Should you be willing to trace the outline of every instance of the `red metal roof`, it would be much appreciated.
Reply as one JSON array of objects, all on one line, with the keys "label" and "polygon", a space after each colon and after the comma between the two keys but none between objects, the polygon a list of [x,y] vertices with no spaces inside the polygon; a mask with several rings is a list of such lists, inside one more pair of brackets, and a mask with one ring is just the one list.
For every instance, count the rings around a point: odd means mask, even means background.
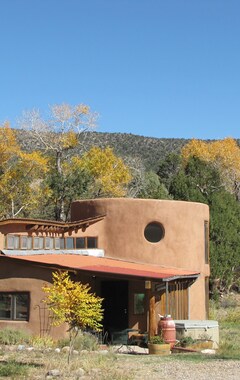
[{"label": "red metal roof", "polygon": [[103,257],[83,256],[82,255],[66,254],[62,255],[58,254],[50,254],[38,255],[14,256],[1,256],[1,258],[7,258],[24,261],[56,267],[60,267],[84,271],[113,274],[124,275],[144,278],[159,279],[165,279],[173,277],[187,277],[196,276],[200,273],[183,269],[164,267],[155,265],[131,262],[108,258]]}]

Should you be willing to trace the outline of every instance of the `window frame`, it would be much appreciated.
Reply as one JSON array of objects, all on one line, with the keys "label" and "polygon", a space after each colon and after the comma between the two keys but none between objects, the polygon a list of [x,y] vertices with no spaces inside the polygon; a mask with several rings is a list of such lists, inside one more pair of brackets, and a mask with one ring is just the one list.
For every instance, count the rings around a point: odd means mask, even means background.
[{"label": "window frame", "polygon": [[[6,235],[5,244],[7,249],[12,249],[10,250],[19,249],[20,247],[20,235],[12,234],[8,234]],[[13,244],[10,244],[9,241],[12,237],[13,241]],[[16,247],[16,243],[17,241],[17,245]]]},{"label": "window frame", "polygon": [[[97,249],[98,245],[98,238],[94,236],[88,236],[84,239],[86,240],[85,244],[87,249]],[[94,241],[94,247],[89,247],[90,244],[89,243],[90,240]]]},{"label": "window frame", "polygon": [[[11,250],[17,249],[24,250],[65,250],[88,249],[98,249],[98,236],[64,236],[66,237],[58,236],[43,236],[33,235],[9,234],[5,234],[5,248]],[[77,241],[78,239],[83,241],[83,246],[77,248]],[[67,244],[70,243],[70,246]]]},{"label": "window frame", "polygon": [[[10,316],[5,318],[4,317],[0,317],[0,320],[5,321],[14,321],[27,322],[29,321],[30,311],[30,293],[26,291],[20,292],[11,292],[3,291],[5,292],[0,292],[0,296],[9,296],[10,298],[10,303],[9,308]],[[18,308],[17,298],[19,295],[24,296],[22,295],[27,296],[26,305],[25,304],[26,310],[26,317],[22,318],[17,318]]]},{"label": "window frame", "polygon": [[148,243],[156,244],[163,240],[165,236],[165,230],[163,225],[162,224],[162,223],[156,221],[152,221],[147,224],[144,229],[144,237]]}]

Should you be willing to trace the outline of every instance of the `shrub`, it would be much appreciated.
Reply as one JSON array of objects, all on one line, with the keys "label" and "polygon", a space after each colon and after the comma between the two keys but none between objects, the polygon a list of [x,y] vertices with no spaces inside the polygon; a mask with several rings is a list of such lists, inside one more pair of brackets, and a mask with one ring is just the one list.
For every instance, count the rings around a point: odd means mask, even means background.
[{"label": "shrub", "polygon": [[[1,362],[0,365],[0,376],[3,377],[19,378],[20,375],[21,376],[26,375],[28,370],[28,366],[26,365],[24,365],[13,360],[11,360],[7,362]],[[16,374],[18,377],[15,377]]]},{"label": "shrub", "polygon": [[229,310],[227,314],[223,320],[221,321],[225,322],[236,323],[240,323],[240,310],[238,309],[235,310],[233,309],[231,310]]},{"label": "shrub", "polygon": [[49,336],[42,336],[44,337],[38,336],[34,336],[31,338],[31,342],[30,342],[32,346],[40,348],[51,347],[53,347],[55,344],[54,340]]},{"label": "shrub", "polygon": [[179,342],[180,346],[182,347],[186,347],[191,345],[195,343],[197,341],[190,336],[185,336],[181,338]]},{"label": "shrub", "polygon": [[[97,349],[98,347],[98,341],[96,337],[92,334],[85,332],[83,333],[79,333],[74,342],[74,349],[79,350],[86,350],[93,351]],[[59,348],[60,347],[69,346],[70,344],[70,340],[69,338],[65,338],[58,341]]]},{"label": "shrub", "polygon": [[9,328],[5,328],[7,329],[0,330],[0,344],[8,345],[23,344],[23,343],[27,344],[29,343],[31,339],[31,335],[25,331],[21,330],[17,330]]},{"label": "shrub", "polygon": [[224,308],[235,308],[237,305],[238,304],[236,298],[230,296],[228,297],[224,297],[221,301],[221,307]]}]

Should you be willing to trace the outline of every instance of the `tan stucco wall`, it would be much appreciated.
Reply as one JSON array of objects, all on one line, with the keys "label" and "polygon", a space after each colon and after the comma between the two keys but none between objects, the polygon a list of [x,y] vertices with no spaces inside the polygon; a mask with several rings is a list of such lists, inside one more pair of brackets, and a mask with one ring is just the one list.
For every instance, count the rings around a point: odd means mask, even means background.
[{"label": "tan stucco wall", "polygon": [[[91,226],[86,230],[85,235],[99,236],[98,245],[99,248],[104,249],[106,257],[120,258],[124,260],[155,264],[172,267],[181,268],[200,273],[200,278],[190,288],[190,319],[206,319],[205,300],[205,277],[209,275],[209,265],[205,264],[204,221],[209,221],[209,209],[207,205],[199,203],[179,201],[131,199],[102,199],[78,201],[73,203],[71,213],[73,221],[101,214],[106,214],[104,220]],[[158,222],[163,225],[165,232],[164,238],[159,243],[151,243],[146,240],[144,236],[144,229],[149,222]]]},{"label": "tan stucco wall", "polygon": [[[29,321],[16,321],[0,320],[0,329],[5,327],[19,329],[19,330],[24,329],[35,335],[39,335],[44,332],[40,330],[49,326],[48,318],[49,314],[47,310],[43,311],[44,310],[39,311],[39,307],[43,308],[44,304],[41,301],[46,297],[42,290],[43,284],[51,283],[52,273],[52,269],[48,269],[41,267],[34,267],[21,262],[16,264],[10,259],[9,261],[4,259],[5,260],[1,260],[0,273],[0,286],[1,292],[30,292],[30,310],[29,314],[30,316]],[[50,330],[53,338],[61,337],[65,335],[66,328],[64,326],[56,327],[51,326]]]}]

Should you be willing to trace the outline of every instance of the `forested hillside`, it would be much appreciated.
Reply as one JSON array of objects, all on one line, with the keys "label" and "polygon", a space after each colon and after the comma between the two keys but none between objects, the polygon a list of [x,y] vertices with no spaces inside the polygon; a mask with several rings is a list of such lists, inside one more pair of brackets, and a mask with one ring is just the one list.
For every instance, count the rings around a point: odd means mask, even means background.
[{"label": "forested hillside", "polygon": [[[157,171],[159,161],[164,158],[170,153],[180,153],[181,148],[189,141],[185,139],[163,138],[154,138],[122,133],[103,133],[94,131],[81,134],[79,146],[72,150],[72,154],[81,154],[86,151],[87,151],[93,146],[98,146],[102,148],[109,146],[113,148],[115,153],[123,157],[136,157],[141,159],[146,169]],[[33,150],[44,148],[39,139],[37,145],[36,142],[26,130],[16,130],[17,139],[23,149],[32,151]]]}]

